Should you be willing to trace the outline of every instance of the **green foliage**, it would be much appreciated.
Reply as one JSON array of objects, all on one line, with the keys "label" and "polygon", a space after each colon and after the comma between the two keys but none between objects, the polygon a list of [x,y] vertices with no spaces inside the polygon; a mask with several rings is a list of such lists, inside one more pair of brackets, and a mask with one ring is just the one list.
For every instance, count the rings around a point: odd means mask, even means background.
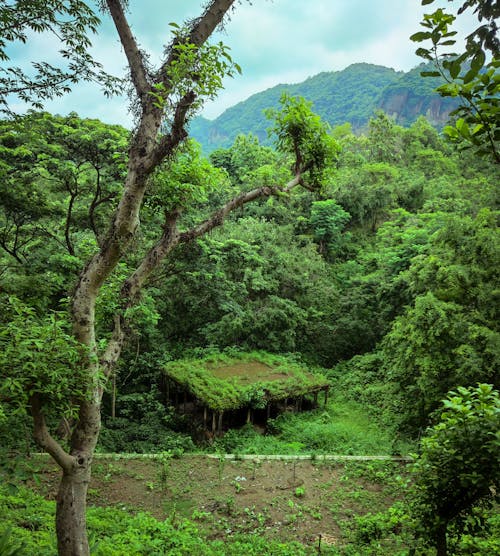
[{"label": "green foliage", "polygon": [[11,528],[6,528],[0,535],[0,556],[21,556],[24,554],[23,545],[21,545],[14,539],[12,539],[12,532]]},{"label": "green foliage", "polygon": [[135,453],[153,453],[177,450],[188,452],[194,451],[195,447],[191,439],[188,435],[172,430],[176,424],[175,418],[171,411],[158,401],[158,394],[154,392],[137,393],[119,394],[116,400],[117,415],[114,419],[105,415],[98,445],[98,451],[108,453],[118,453],[122,452]]},{"label": "green foliage", "polygon": [[[281,207],[279,203],[267,204],[262,207],[255,207],[255,212],[266,211],[268,217],[246,217],[227,223],[224,229],[202,239],[187,253],[180,253],[175,262],[175,273],[164,283],[167,291],[176,293],[162,300],[166,305],[165,314],[170,316],[159,323],[164,337],[176,340],[170,348],[205,346],[223,348],[237,346],[244,351],[259,350],[281,353],[299,351],[309,355],[320,354],[322,364],[328,353],[328,339],[331,334],[331,316],[337,293],[326,263],[317,252],[317,247],[308,239],[294,237],[291,224],[279,226],[271,219]],[[289,210],[285,208],[282,218],[289,218]]]},{"label": "green foliage", "polygon": [[194,101],[190,107],[190,111],[198,111],[207,99],[214,99],[219,91],[223,86],[223,78],[227,76],[231,77],[241,72],[240,66],[233,61],[229,53],[230,48],[221,42],[214,44],[204,43],[199,45],[189,42],[189,27],[180,27],[175,23],[170,23],[171,31],[174,37],[170,50],[172,60],[167,69],[167,86],[163,81],[155,84],[154,89],[151,93],[155,101],[155,105],[163,110],[170,120],[174,119],[173,107],[177,106],[178,102],[190,95],[194,96]]},{"label": "green foliage", "polygon": [[[71,90],[71,85],[81,80],[98,82],[102,84],[107,95],[119,92],[121,82],[102,71],[102,65],[94,60],[88,51],[91,44],[89,35],[96,32],[100,21],[88,3],[78,0],[63,2],[56,0],[33,1],[10,4],[3,2],[0,7],[0,59],[2,63],[0,74],[0,107],[2,111],[9,111],[9,102],[16,98],[40,109],[44,100],[58,97]],[[33,60],[29,69],[5,65],[9,60],[9,45],[17,43],[27,43],[30,35],[36,33],[50,33],[57,39],[59,59],[56,66],[42,60]]]},{"label": "green foliage", "polygon": [[176,157],[168,161],[156,171],[146,198],[146,205],[154,211],[169,215],[173,210],[181,212],[200,204],[207,202],[211,194],[216,190],[224,190],[226,178],[223,172],[215,168],[205,159],[201,157],[201,151],[199,145],[192,140],[185,143]]},{"label": "green foliage", "polygon": [[[456,18],[439,7],[433,14],[425,14],[421,25],[427,30],[413,34],[411,39],[417,42],[431,41],[431,48],[419,48],[416,54],[435,63],[436,71],[421,73],[425,76],[442,76],[446,82],[436,89],[443,97],[460,97],[461,103],[453,113],[458,116],[453,125],[446,126],[444,130],[450,139],[463,147],[473,147],[476,154],[492,156],[496,163],[500,162],[500,131],[498,114],[500,106],[499,93],[500,93],[499,62],[500,45],[497,35],[497,26],[496,21],[500,15],[498,3],[485,0],[467,0],[461,7],[459,15],[472,6],[482,24],[468,36],[465,51],[459,55],[453,52],[442,52],[441,48],[455,45],[454,35],[458,32],[450,30]],[[491,61],[487,62],[485,50],[490,50],[492,55]],[[423,5],[431,4],[433,1],[422,0]]]},{"label": "green foliage", "polygon": [[[271,165],[277,161],[277,153],[269,147],[265,147],[261,146],[257,137],[251,133],[247,135],[239,134],[235,139],[233,145],[228,149],[221,148],[210,153],[210,161],[217,167],[224,168],[228,173],[234,183],[243,183],[247,181],[250,174],[265,166]],[[267,184],[261,182],[261,185],[269,185]]]},{"label": "green foliage", "polygon": [[295,174],[300,170],[308,172],[310,184],[316,187],[320,186],[327,170],[332,167],[339,149],[337,142],[329,133],[329,127],[322,121],[320,117],[312,112],[312,104],[299,97],[292,97],[287,94],[283,94],[280,100],[281,107],[279,111],[269,109],[266,113],[267,117],[273,120],[273,126],[269,133],[277,135],[276,143],[278,151],[291,155],[295,160]]},{"label": "green foliage", "polygon": [[75,404],[86,395],[88,386],[82,373],[80,364],[83,353],[82,348],[69,333],[65,314],[52,312],[39,318],[34,310],[13,297],[8,299],[4,297],[6,311],[4,323],[0,325],[0,367],[3,380],[0,385],[0,395],[10,403],[16,412],[24,413],[32,396],[39,396],[51,412],[69,415],[75,410]]},{"label": "green foliage", "polygon": [[438,423],[427,431],[421,442],[421,453],[414,465],[414,482],[410,496],[412,514],[418,526],[417,533],[425,543],[436,546],[439,554],[446,554],[447,535],[449,544],[454,545],[462,533],[472,536],[485,527],[480,511],[474,511],[477,506],[491,506],[500,485],[500,477],[498,463],[500,459],[500,397],[490,384],[480,384],[474,388],[460,388],[449,393],[443,404],[443,408]]},{"label": "green foliage", "polygon": [[331,199],[323,201],[316,201],[312,203],[310,220],[314,231],[314,237],[319,243],[319,249],[321,253],[325,253],[328,257],[332,258],[341,253],[349,237],[342,234],[344,228],[350,219],[350,214],[343,210],[341,206]]},{"label": "green foliage", "polygon": [[[390,428],[382,428],[375,422],[362,403],[346,399],[341,394],[334,395],[326,407],[322,406],[320,395],[318,409],[296,413],[286,412],[267,422],[267,435],[259,434],[250,424],[236,430],[230,430],[221,438],[216,440],[215,447],[228,453],[244,454],[326,454],[367,455],[391,454],[394,449]],[[398,446],[404,453],[410,448],[402,443]]]},{"label": "green foliage", "polygon": [[[298,542],[291,541],[286,543],[272,540],[256,535],[236,535],[220,540],[209,540],[203,537],[194,523],[174,515],[162,522],[146,513],[140,512],[135,515],[118,508],[89,508],[87,519],[91,552],[97,556],[121,556],[125,554],[136,556],[147,554],[188,556],[195,554],[202,554],[208,556],[239,556],[244,553],[253,556],[311,556],[313,551]],[[16,538],[15,542],[8,540],[7,549],[11,552],[1,552],[6,556],[36,554],[43,556],[52,556],[56,551],[56,540],[52,530],[56,503],[47,501],[24,488],[19,488],[16,494],[10,495],[0,486],[0,512],[2,525],[11,530],[9,539]],[[15,547],[22,543],[23,547],[14,552]]]},{"label": "green foliage", "polygon": [[96,120],[82,120],[74,114],[64,117],[31,112],[13,121],[0,121],[0,176],[0,246],[4,256],[0,257],[2,288],[6,291],[41,309],[61,309],[60,300],[67,297],[85,257],[94,251],[104,231],[105,223],[114,209],[124,173],[129,132],[119,126],[107,126]]}]

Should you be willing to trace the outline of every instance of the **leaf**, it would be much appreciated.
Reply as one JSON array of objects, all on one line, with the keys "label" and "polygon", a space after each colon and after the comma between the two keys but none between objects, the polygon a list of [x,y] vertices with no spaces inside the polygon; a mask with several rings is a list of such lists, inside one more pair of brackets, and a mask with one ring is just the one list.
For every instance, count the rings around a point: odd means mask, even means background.
[{"label": "leaf", "polygon": [[471,69],[475,71],[477,73],[483,68],[485,61],[486,58],[485,54],[483,50],[479,50],[473,58],[471,62]]},{"label": "leaf", "polygon": [[410,36],[410,40],[414,41],[415,42],[421,42],[430,38],[431,38],[431,33],[422,31],[414,34]]},{"label": "leaf", "polygon": [[461,69],[461,65],[459,61],[458,60],[454,60],[451,64],[449,69],[451,78],[456,79],[460,73]]},{"label": "leaf", "polygon": [[466,73],[466,74],[463,79],[464,84],[468,84],[468,83],[472,82],[477,75],[478,72],[476,70],[472,69]]}]

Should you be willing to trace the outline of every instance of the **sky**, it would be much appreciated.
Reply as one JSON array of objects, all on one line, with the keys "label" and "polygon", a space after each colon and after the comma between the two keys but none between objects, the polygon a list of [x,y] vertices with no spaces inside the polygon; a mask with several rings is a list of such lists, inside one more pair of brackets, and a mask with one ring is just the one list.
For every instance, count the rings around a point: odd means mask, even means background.
[{"label": "sky", "polygon": [[[364,62],[382,65],[406,72],[421,62],[414,52],[418,46],[409,40],[409,36],[419,30],[423,12],[433,11],[439,5],[453,6],[444,0],[423,8],[419,0],[241,0],[236,6],[223,31],[213,35],[214,40],[222,41],[230,47],[232,58],[242,67],[242,75],[226,79],[218,98],[205,106],[202,115],[210,119],[215,118],[227,108],[258,92],[282,83],[297,83],[322,71],[339,71],[353,63]],[[202,0],[129,0],[128,19],[140,47],[149,53],[151,62],[156,66],[160,62],[164,45],[170,41],[170,22],[180,23],[201,14],[203,4]],[[117,123],[129,127],[132,121],[126,97],[105,98],[95,84],[83,83],[74,87],[73,92],[44,105],[46,110],[63,115],[73,111],[82,117],[97,118],[107,123]],[[98,34],[92,37],[92,54],[110,74],[125,76],[126,60],[110,17],[102,14],[102,23]],[[53,37],[33,35],[26,45],[13,45],[10,50],[11,61],[17,65],[24,65],[33,60],[55,61],[58,48],[57,40]],[[457,29],[463,33],[472,28],[473,16],[461,16],[457,21]],[[24,106],[10,106],[24,112]]]}]

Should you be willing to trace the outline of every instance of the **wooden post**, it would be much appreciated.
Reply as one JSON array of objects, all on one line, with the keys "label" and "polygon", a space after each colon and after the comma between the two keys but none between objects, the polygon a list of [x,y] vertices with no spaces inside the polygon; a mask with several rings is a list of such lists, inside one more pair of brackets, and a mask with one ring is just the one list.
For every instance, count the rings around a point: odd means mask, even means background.
[{"label": "wooden post", "polygon": [[246,422],[248,424],[252,422],[252,409],[250,407],[247,409],[247,413]]},{"label": "wooden post", "polygon": [[269,420],[271,411],[271,402],[269,401],[266,408],[266,423]]},{"label": "wooden post", "polygon": [[215,435],[216,429],[216,414],[214,410],[212,413],[212,431],[213,435]]},{"label": "wooden post", "polygon": [[203,417],[204,429],[208,428],[207,427],[207,420],[208,416],[207,413],[207,408],[208,407],[204,406],[203,413]]},{"label": "wooden post", "polygon": [[223,411],[220,411],[218,417],[218,434],[220,435],[222,432],[222,427]]}]

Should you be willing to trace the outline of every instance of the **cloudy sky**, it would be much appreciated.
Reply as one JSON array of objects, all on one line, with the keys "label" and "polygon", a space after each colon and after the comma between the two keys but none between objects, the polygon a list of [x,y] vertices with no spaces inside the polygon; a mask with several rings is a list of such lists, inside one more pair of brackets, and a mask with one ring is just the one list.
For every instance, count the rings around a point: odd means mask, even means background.
[{"label": "cloudy sky", "polygon": [[[419,29],[419,23],[423,13],[440,5],[451,6],[444,0],[423,8],[419,0],[250,0],[243,0],[236,8],[222,33],[213,37],[230,46],[233,59],[242,66],[243,74],[227,81],[217,100],[207,105],[203,113],[207,118],[214,118],[226,108],[278,83],[296,83],[323,71],[338,71],[355,62],[368,62],[407,71],[422,61],[414,53],[416,46],[407,38]],[[199,0],[130,0],[128,15],[133,31],[142,49],[150,53],[152,63],[160,62],[163,45],[169,41],[169,22],[181,22],[200,14],[203,2]],[[69,95],[46,104],[46,109],[54,113],[64,114],[75,110],[81,117],[96,117],[108,123],[118,123],[129,126],[131,119],[127,112],[127,98],[105,99],[94,84],[80,84]],[[116,75],[123,75],[126,62],[111,20],[103,15],[99,35],[93,37],[93,54],[104,66],[107,71]],[[24,47],[16,46],[10,49],[12,61],[19,65],[31,60],[49,60],[58,49],[55,39],[34,35]],[[467,31],[474,21],[471,16],[459,18],[457,28]]]}]

